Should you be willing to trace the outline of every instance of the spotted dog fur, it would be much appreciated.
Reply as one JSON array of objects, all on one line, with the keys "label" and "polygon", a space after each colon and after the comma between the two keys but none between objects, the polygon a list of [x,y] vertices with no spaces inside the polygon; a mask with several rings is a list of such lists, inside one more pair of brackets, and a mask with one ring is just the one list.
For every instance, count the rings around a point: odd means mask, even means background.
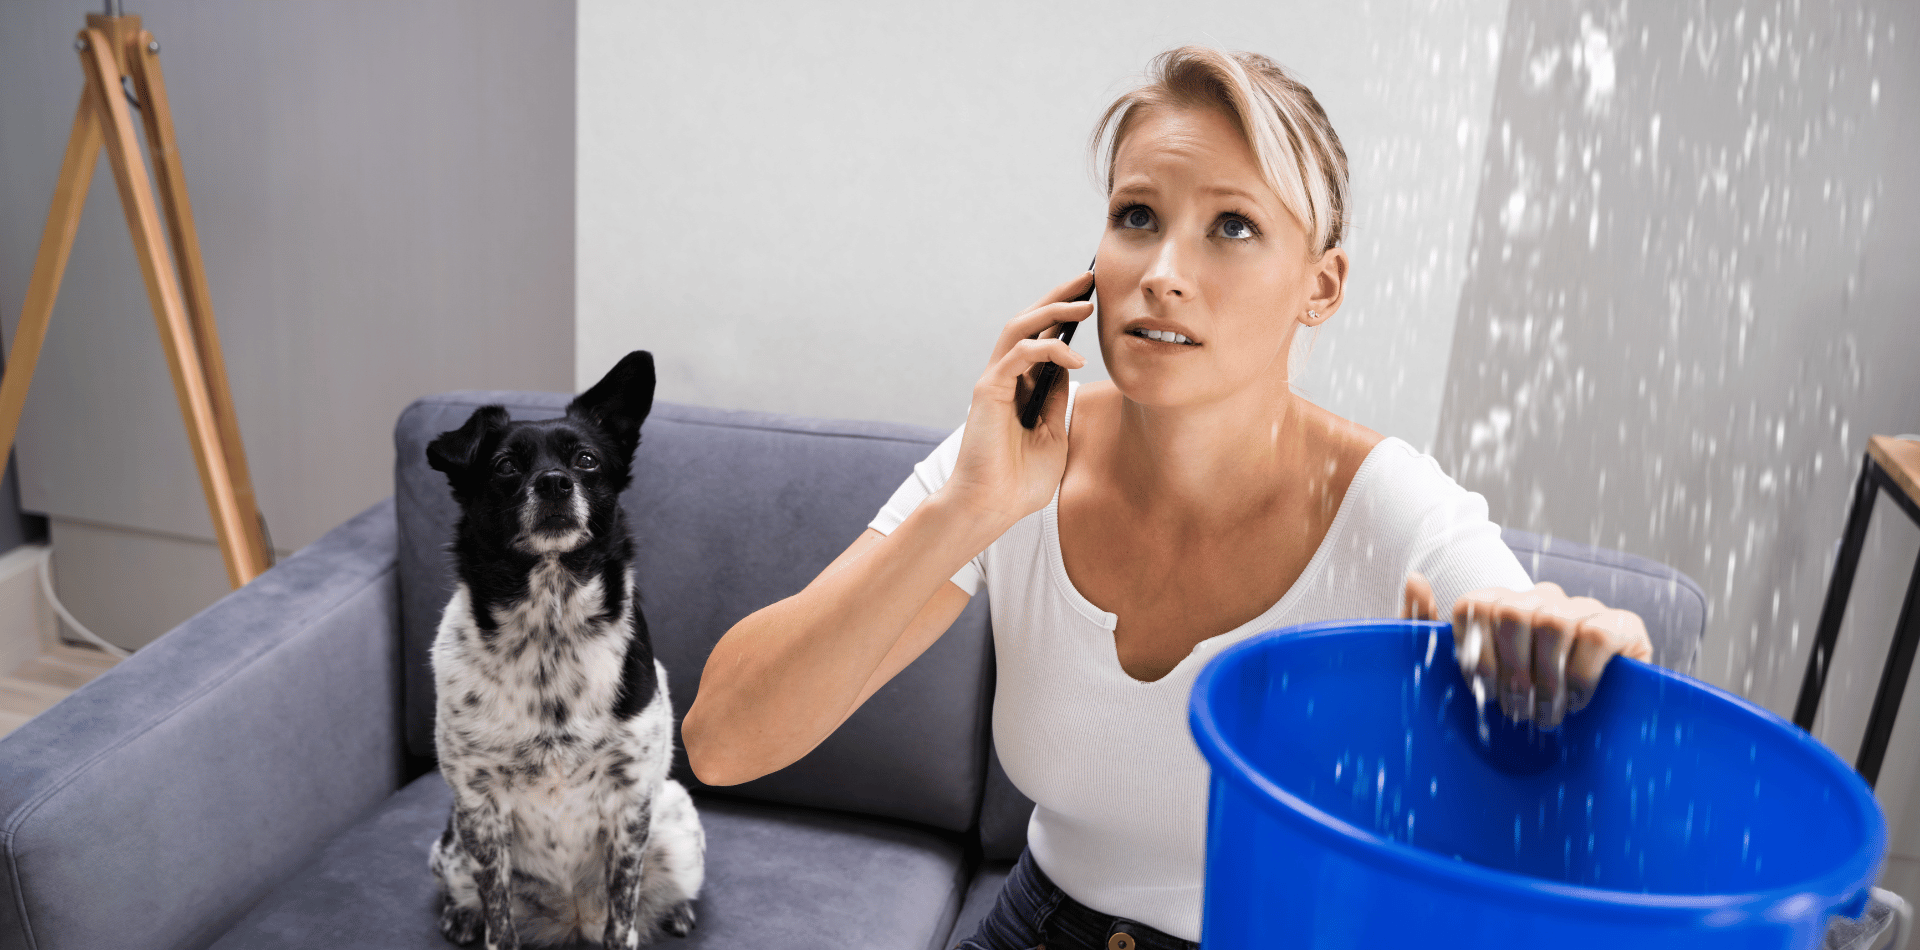
[{"label": "spotted dog fur", "polygon": [[455,944],[485,938],[487,950],[588,941],[625,950],[653,941],[661,931],[685,937],[695,924],[694,901],[704,876],[704,832],[685,788],[669,778],[673,724],[665,668],[655,659],[630,572],[634,545],[619,504],[655,385],[651,355],[636,350],[555,420],[512,423],[499,405],[480,408],[461,428],[443,434],[428,447],[429,464],[447,474],[462,513],[454,545],[459,580],[430,651],[437,692],[436,744],[441,770],[455,796],[448,827],[431,849],[430,867],[443,889],[440,929]]}]

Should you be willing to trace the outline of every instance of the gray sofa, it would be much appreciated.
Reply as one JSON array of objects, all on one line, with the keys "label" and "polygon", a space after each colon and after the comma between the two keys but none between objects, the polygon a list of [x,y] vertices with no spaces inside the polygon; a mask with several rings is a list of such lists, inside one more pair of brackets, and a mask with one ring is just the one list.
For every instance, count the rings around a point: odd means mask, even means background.
[{"label": "gray sofa", "polygon": [[[450,588],[446,545],[455,513],[443,478],[424,464],[424,444],[484,403],[505,403],[517,419],[559,414],[566,395],[471,391],[424,399],[405,410],[396,428],[396,493],[200,614],[0,742],[0,948],[131,950],[170,948],[414,948],[443,950],[425,855],[449,808],[449,793],[433,767],[431,680],[424,655]],[[704,788],[678,760],[676,776],[694,790],[708,834],[708,875],[695,936],[666,947],[939,948],[972,931],[1021,848],[1030,806],[999,772],[988,735],[994,668],[985,595],[936,644],[802,762],[737,788]],[[636,572],[658,656],[669,670],[676,713],[685,713],[712,643],[744,614],[796,591],[848,543],[943,432],[902,425],[829,421],[658,404],[646,424],[627,507],[641,543]],[[1631,556],[1509,531],[1508,540],[1534,575],[1642,612],[1666,666],[1689,667],[1704,625],[1705,601],[1694,582],[1663,566]]]}]

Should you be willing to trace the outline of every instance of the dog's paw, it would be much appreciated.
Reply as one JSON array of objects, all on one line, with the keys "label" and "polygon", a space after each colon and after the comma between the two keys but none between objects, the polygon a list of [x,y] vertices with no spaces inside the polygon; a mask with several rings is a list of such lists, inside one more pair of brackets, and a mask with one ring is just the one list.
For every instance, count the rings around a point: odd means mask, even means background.
[{"label": "dog's paw", "polygon": [[440,928],[444,937],[452,943],[463,945],[474,943],[483,935],[484,921],[479,908],[462,907],[449,900],[443,903],[440,915]]},{"label": "dog's paw", "polygon": [[696,914],[691,901],[683,901],[670,909],[660,921],[659,926],[666,932],[681,938],[689,936],[696,923]]}]

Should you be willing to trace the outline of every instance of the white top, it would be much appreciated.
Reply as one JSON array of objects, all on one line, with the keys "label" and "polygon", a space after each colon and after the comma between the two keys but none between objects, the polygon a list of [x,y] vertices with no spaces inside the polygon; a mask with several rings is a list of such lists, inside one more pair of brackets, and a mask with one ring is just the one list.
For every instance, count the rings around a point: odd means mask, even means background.
[{"label": "white top", "polygon": [[[1335,519],[1306,568],[1279,601],[1253,621],[1201,642],[1162,679],[1136,681],[1120,667],[1113,639],[1117,618],[1088,601],[1071,583],[1062,560],[1057,523],[1058,492],[1047,507],[1021,520],[952,577],[971,596],[984,583],[992,592],[991,615],[998,667],[993,722],[998,756],[1015,786],[1036,802],[1026,838],[1033,858],[1050,879],[1081,904],[1196,942],[1200,936],[1209,768],[1188,731],[1188,694],[1202,666],[1222,649],[1255,633],[1282,626],[1337,619],[1398,616],[1408,571],[1425,573],[1444,612],[1461,594],[1490,585],[1525,590],[1533,584],[1488,517],[1485,499],[1460,487],[1431,459],[1395,437],[1376,444],[1354,476]],[[921,463],[870,524],[888,534],[945,481],[955,467],[962,431],[958,429]]]}]

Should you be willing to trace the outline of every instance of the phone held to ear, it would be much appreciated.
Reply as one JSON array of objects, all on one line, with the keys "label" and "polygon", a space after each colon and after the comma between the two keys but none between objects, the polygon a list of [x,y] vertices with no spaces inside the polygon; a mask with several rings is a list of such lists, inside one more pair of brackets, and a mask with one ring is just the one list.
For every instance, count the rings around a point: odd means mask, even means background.
[{"label": "phone held to ear", "polygon": [[[1031,430],[1037,425],[1051,390],[1062,373],[1062,368],[1057,364],[1048,362],[1037,365],[1027,401],[1020,407],[1019,420],[1022,427]],[[1034,338],[1041,339],[1058,339],[1063,343],[1070,343],[1078,322],[1063,322],[1043,331]],[[1090,281],[1088,289],[1068,302],[1081,302],[1091,299],[1094,292],[1094,283]],[[1093,271],[1096,260],[1089,263],[1089,271]]]}]

